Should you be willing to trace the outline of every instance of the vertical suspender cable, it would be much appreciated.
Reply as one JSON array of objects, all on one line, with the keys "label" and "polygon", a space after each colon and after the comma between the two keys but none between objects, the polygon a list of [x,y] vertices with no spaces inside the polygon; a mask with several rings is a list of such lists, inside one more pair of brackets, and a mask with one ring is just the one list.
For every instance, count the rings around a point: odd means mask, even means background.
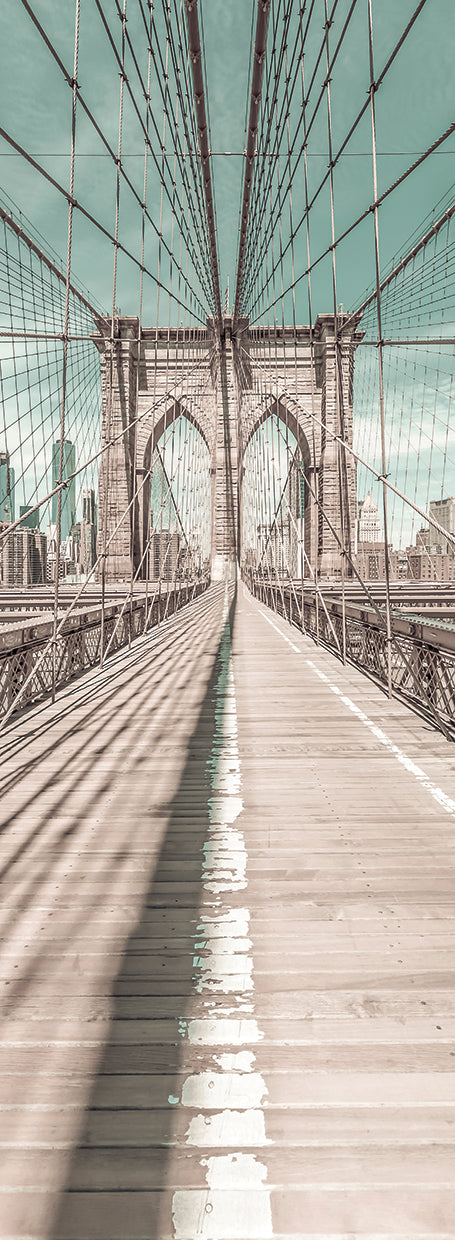
[{"label": "vertical suspender cable", "polygon": [[75,9],[74,47],[72,90],[72,106],[70,172],[68,204],[67,258],[66,271],[63,346],[63,358],[60,417],[59,467],[58,479],[56,547],[54,593],[52,661],[52,701],[55,700],[57,673],[57,628],[58,618],[61,532],[63,464],[64,456],[66,399],[68,355],[69,304],[70,294],[72,235],[74,196],[74,179],[77,105],[77,83],[79,38],[80,0],[76,0]]},{"label": "vertical suspender cable", "polygon": [[311,394],[313,473],[313,483],[315,491],[315,498],[312,502],[312,520],[317,524],[317,528],[312,531],[313,548],[310,544],[310,562],[313,553],[313,560],[312,567],[315,585],[315,614],[316,644],[319,645],[319,602],[318,579],[318,557],[320,510],[318,505],[319,491],[319,472],[316,464],[315,411],[315,355],[312,298],[309,195],[306,106],[304,60],[304,44],[301,12],[300,19],[300,49],[303,135],[305,202],[307,269],[308,267],[307,286],[309,326],[310,370]]},{"label": "vertical suspender cable", "polygon": [[[145,247],[145,236],[149,142],[150,103],[151,81],[151,47],[153,12],[153,4],[151,4],[149,14],[149,39],[147,69],[147,77],[145,99],[146,104],[143,197],[141,221],[141,256],[139,296],[138,330],[136,384],[136,399],[134,459],[134,468],[135,486],[137,491],[137,421],[139,405],[139,396],[141,361],[142,339],[143,287]],[[148,616],[149,566],[149,550],[146,546],[145,568],[142,572],[146,579],[146,590],[143,631],[146,632]],[[135,523],[134,515],[135,509],[133,509],[132,542],[132,580],[134,571],[134,545]],[[148,531],[139,530],[139,547],[143,538],[148,539]]]},{"label": "vertical suspender cable", "polygon": [[377,177],[375,102],[375,93],[376,87],[374,75],[372,0],[368,0],[369,53],[370,65],[370,97],[371,119],[374,208],[373,212],[376,282],[377,338],[381,440],[381,455],[383,514],[385,549],[385,571],[387,650],[387,666],[388,696],[392,697],[392,684],[391,649],[392,643],[390,589],[390,574],[386,475],[387,469],[386,448],[383,358],[383,348],[381,302],[381,279],[380,272]]},{"label": "vertical suspender cable", "polygon": [[246,153],[246,161],[242,208],[241,213],[237,276],[233,320],[233,331],[236,328],[239,312],[246,241],[248,226],[253,171],[253,163],[255,159],[263,70],[266,48],[268,20],[271,0],[258,0],[258,7],[253,60],[253,67],[250,108]]},{"label": "vertical suspender cable", "polygon": [[202,55],[197,6],[197,0],[185,0],[188,28],[189,50],[191,60],[199,142],[203,174],[205,201],[209,235],[214,301],[214,309],[219,331],[221,332],[222,314],[220,290],[214,203],[210,165],[211,152],[209,146],[209,137],[206,113]]},{"label": "vertical suspender cable", "polygon": [[[324,0],[325,18],[326,79],[324,84],[325,88],[327,107],[329,171],[331,233],[332,274],[334,325],[335,375],[335,393],[338,436],[344,441],[345,437],[342,379],[342,368],[337,299],[334,188],[333,162],[332,119],[330,77],[329,33],[333,18],[329,19],[327,0]],[[338,442],[336,447],[340,513],[342,608],[342,640],[343,662],[346,663],[346,615],[345,594],[346,554],[350,551],[348,491],[346,473],[346,449]]]},{"label": "vertical suspender cable", "polygon": [[110,460],[110,442],[112,434],[113,392],[115,351],[115,323],[117,276],[120,198],[121,162],[124,84],[125,78],[124,67],[125,45],[126,7],[127,0],[123,0],[122,19],[122,41],[119,104],[118,142],[116,187],[112,299],[111,322],[111,329],[109,347],[109,382],[108,401],[109,405],[108,426],[108,443],[105,470],[105,494],[104,549],[101,576],[101,622],[100,645],[100,667],[103,667],[105,636],[105,597],[106,575],[107,524]]}]

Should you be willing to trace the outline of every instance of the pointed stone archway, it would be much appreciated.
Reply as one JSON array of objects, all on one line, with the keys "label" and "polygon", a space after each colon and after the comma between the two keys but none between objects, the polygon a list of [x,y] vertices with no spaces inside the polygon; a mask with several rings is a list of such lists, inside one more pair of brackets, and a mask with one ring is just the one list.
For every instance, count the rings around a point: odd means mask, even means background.
[{"label": "pointed stone archway", "polygon": [[315,574],[323,578],[341,577],[343,541],[348,553],[353,554],[356,511],[356,468],[353,456],[340,450],[333,436],[342,434],[347,444],[352,448],[353,432],[353,382],[355,351],[362,338],[357,319],[341,315],[338,319],[338,342],[335,337],[335,320],[333,315],[322,315],[317,318],[312,334],[308,327],[252,328],[243,333],[237,357],[238,386],[241,392],[241,413],[240,478],[243,483],[243,460],[246,448],[253,434],[268,417],[277,416],[290,430],[300,447],[305,475],[304,545],[306,554]]},{"label": "pointed stone archway", "polygon": [[206,328],[142,329],[140,342],[138,318],[123,316],[116,319],[113,338],[110,319],[100,317],[94,341],[102,357],[102,445],[111,445],[102,458],[99,481],[99,520],[98,555],[106,545],[106,578],[110,581],[129,581],[132,569],[139,572],[148,532],[149,489],[147,483],[154,445],[174,419],[186,416],[202,436],[211,454],[208,481],[212,495],[212,573],[218,577],[230,574],[237,559],[241,559],[239,510],[241,503],[244,451],[256,429],[275,412],[300,444],[305,473],[305,552],[320,577],[340,577],[342,561],[340,544],[353,551],[356,510],[356,470],[353,456],[340,451],[333,436],[342,433],[348,445],[352,445],[354,351],[362,338],[356,318],[338,316],[336,340],[334,315],[319,316],[311,334],[309,327],[249,327],[243,319],[237,339],[232,335],[232,320],[224,319],[222,339],[218,339],[210,319]]}]

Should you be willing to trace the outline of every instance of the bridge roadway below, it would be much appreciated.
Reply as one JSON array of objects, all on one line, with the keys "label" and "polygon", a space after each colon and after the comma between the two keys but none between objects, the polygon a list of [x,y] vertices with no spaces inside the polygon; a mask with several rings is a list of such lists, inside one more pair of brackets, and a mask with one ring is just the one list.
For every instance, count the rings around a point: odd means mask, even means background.
[{"label": "bridge roadway below", "polygon": [[455,750],[438,732],[252,599],[242,585],[226,604],[225,587],[216,587],[98,671],[86,674],[50,702],[20,715],[2,738],[1,817],[0,1237],[4,1240],[288,1240],[344,1237],[440,1240],[455,1236],[454,917]]}]

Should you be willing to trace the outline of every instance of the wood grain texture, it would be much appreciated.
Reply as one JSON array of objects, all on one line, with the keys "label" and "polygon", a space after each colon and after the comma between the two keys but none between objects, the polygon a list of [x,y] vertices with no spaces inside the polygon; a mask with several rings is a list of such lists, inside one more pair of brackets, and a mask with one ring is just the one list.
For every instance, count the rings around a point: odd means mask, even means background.
[{"label": "wood grain texture", "polygon": [[[215,926],[222,899],[207,888],[203,852],[210,838],[211,766],[219,713],[224,587],[215,587],[151,636],[62,692],[54,706],[47,703],[20,716],[3,736],[1,781],[0,1038],[0,1238],[14,1240],[175,1240],[180,1198],[189,1211],[188,1240],[268,1240],[261,1228],[265,1192],[275,1239],[447,1240],[455,1235],[455,953],[454,871],[455,814],[437,800],[429,785],[455,800],[455,758],[442,736],[277,618],[265,619],[265,610],[240,587],[230,625],[243,811],[235,820],[240,860],[245,846],[247,886],[230,892],[231,921]],[[207,1163],[220,1158],[229,1172],[239,1157],[264,1167],[263,1186],[228,1184],[207,1188]],[[428,779],[420,781],[345,703],[348,697]],[[210,991],[197,983],[216,936],[221,974]],[[218,1066],[232,1052],[254,1058],[249,1071]],[[201,1081],[214,1089],[214,1106],[198,1101]],[[247,1102],[259,1081],[266,1083],[263,1099]],[[202,1116],[207,1145],[192,1137]],[[233,863],[220,844],[220,865]]]}]

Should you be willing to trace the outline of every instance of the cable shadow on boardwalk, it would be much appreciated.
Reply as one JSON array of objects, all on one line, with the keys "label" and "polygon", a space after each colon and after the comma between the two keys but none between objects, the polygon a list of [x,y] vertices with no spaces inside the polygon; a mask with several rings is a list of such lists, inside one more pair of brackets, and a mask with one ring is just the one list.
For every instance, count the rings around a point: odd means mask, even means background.
[{"label": "cable shadow on boardwalk", "polygon": [[[90,920],[97,915],[96,905],[89,910],[83,895],[80,903],[71,886],[75,882],[83,894],[86,879],[86,849],[98,851],[97,881],[102,884],[108,905],[136,844],[128,823],[116,854],[106,848],[104,816],[119,769],[126,757],[130,771],[143,759],[133,756],[144,732],[153,737],[153,747],[164,743],[171,737],[172,711],[180,694],[183,702],[190,691],[200,653],[210,641],[220,604],[220,591],[205,610],[189,617],[189,630],[173,632],[173,622],[160,643],[144,648],[113,669],[112,683],[90,682],[76,697],[66,692],[44,727],[44,738],[40,732],[40,718],[26,722],[29,745],[13,732],[2,750],[5,760],[0,792],[2,802],[0,879],[2,886],[1,933],[3,950],[17,952],[17,937],[23,935],[28,950],[20,954],[20,967],[9,979],[2,997],[0,1019],[18,1019],[30,1002],[42,1002],[42,983],[54,981],[54,985],[71,983],[64,969],[70,953],[77,957],[79,936],[90,933]],[[57,925],[60,956],[58,973],[50,974],[46,958],[49,947],[46,923]],[[56,899],[48,900],[53,882]],[[30,944],[31,924],[36,923]]]},{"label": "cable shadow on boardwalk", "polygon": [[[159,1240],[172,1233],[171,1208],[173,1184],[191,1184],[191,1153],[183,1142],[189,1118],[169,1101],[180,1097],[186,1044],[179,1035],[194,993],[194,948],[203,889],[203,850],[209,827],[210,763],[215,732],[216,692],[221,666],[221,639],[212,665],[196,726],[189,740],[185,764],[177,792],[169,806],[167,826],[146,898],[126,948],[113,988],[111,1024],[87,1106],[78,1145],[72,1154],[66,1186],[60,1199],[52,1232],[52,1240]],[[232,633],[236,601],[235,593],[228,614]]]}]

